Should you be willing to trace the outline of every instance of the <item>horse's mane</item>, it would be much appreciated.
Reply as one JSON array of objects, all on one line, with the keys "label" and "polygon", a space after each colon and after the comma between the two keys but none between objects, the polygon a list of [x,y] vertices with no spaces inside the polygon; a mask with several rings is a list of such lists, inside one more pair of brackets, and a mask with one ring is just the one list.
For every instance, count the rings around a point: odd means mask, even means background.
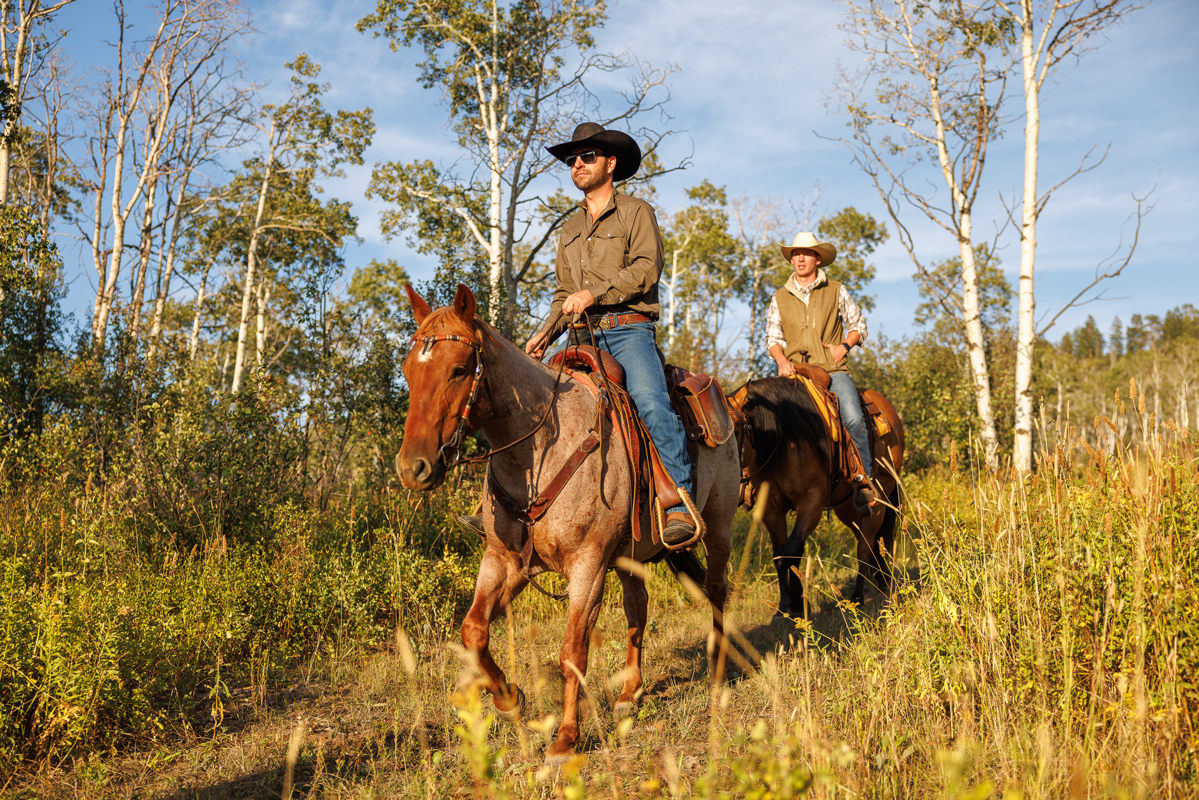
[{"label": "horse's mane", "polygon": [[525,358],[531,363],[537,364],[545,372],[552,374],[551,370],[540,362],[526,355],[521,347],[508,339],[480,316],[476,314],[469,324],[464,322],[455,312],[451,305],[433,310],[420,328],[424,335],[440,335],[451,334],[482,342],[489,340],[500,347],[507,348]]},{"label": "horse's mane", "polygon": [[746,384],[747,395],[742,410],[753,429],[753,444],[758,458],[768,458],[788,442],[807,443],[827,458],[829,445],[825,425],[808,391],[798,381],[788,378],[775,377],[756,380]]}]

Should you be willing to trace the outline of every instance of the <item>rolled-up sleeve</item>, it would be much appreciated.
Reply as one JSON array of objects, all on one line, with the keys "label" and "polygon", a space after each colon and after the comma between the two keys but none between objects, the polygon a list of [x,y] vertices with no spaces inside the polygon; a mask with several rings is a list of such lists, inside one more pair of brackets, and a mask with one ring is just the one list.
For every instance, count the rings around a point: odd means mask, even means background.
[{"label": "rolled-up sleeve", "polygon": [[768,353],[772,346],[777,344],[785,350],[787,346],[782,327],[781,316],[776,299],[772,297],[766,316],[766,345]]},{"label": "rolled-up sleeve", "polygon": [[838,309],[842,319],[843,330],[846,335],[851,331],[857,330],[859,334],[859,345],[867,339],[867,326],[865,318],[859,307],[849,294],[846,288],[842,284],[838,297]]}]

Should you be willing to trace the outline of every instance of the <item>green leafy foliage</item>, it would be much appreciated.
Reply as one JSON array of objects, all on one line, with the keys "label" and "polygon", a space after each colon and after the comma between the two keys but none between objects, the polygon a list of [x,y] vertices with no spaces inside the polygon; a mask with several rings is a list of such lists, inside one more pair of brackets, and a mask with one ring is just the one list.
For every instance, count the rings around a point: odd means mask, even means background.
[{"label": "green leafy foliage", "polygon": [[704,181],[685,192],[692,204],[675,213],[663,233],[666,264],[659,287],[666,340],[663,347],[669,362],[697,371],[715,373],[730,372],[735,368],[725,363],[719,339],[731,299],[743,291],[746,277],[742,271],[739,246],[729,233],[728,201],[725,189]]},{"label": "green leafy foliage", "polygon": [[30,210],[13,205],[0,206],[0,431],[6,437],[23,438],[41,431],[48,408],[61,398],[63,359],[58,340],[62,327],[61,300],[65,292],[61,278],[62,264],[56,247],[48,238]]}]

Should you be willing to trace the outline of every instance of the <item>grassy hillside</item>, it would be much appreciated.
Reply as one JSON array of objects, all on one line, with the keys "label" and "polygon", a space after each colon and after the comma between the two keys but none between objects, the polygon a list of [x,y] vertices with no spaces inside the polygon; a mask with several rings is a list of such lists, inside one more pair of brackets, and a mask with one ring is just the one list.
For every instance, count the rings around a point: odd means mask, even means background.
[{"label": "grassy hillside", "polygon": [[648,692],[636,720],[617,726],[611,718],[612,682],[624,662],[625,627],[617,583],[611,577],[587,682],[587,727],[579,758],[557,775],[544,772],[540,759],[560,707],[557,656],[563,625],[561,605],[530,591],[493,631],[502,664],[530,695],[530,720],[524,729],[495,723],[469,660],[453,643],[473,582],[476,543],[450,521],[472,504],[469,480],[426,498],[395,494],[335,502],[323,513],[289,505],[255,543],[211,537],[188,548],[138,540],[137,510],[110,487],[8,483],[0,512],[3,601],[0,608],[0,750],[4,797],[278,797],[290,775],[294,796],[333,797],[1189,797],[1197,792],[1199,621],[1199,475],[1194,446],[1169,432],[1127,452],[1097,453],[1084,465],[1046,455],[1030,480],[980,473],[953,462],[907,480],[907,516],[895,559],[902,580],[892,605],[874,592],[860,609],[847,601],[852,574],[849,537],[826,520],[809,547],[806,584],[812,607],[809,621],[771,622],[776,592],[769,556],[749,515],[739,516],[737,581],[729,612],[737,631],[727,683],[710,689],[704,647],[710,613],[662,569],[652,572],[645,673]]}]

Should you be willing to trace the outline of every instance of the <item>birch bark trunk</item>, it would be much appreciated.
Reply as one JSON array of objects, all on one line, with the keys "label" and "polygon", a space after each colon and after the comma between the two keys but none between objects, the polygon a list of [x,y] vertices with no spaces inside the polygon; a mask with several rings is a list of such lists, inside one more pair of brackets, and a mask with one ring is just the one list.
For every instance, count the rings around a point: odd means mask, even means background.
[{"label": "birch bark trunk", "polygon": [[257,262],[257,251],[262,232],[262,223],[265,213],[267,196],[272,176],[272,170],[275,153],[275,124],[272,120],[270,132],[270,149],[265,161],[263,178],[261,182],[255,217],[247,252],[247,266],[243,284],[243,289],[235,363],[230,394],[235,394],[240,390],[246,362],[246,349],[249,330],[249,318],[254,296]]},{"label": "birch bark trunk", "polygon": [[158,126],[146,148],[146,161],[129,201],[122,206],[125,152],[131,123],[140,101],[150,70],[163,39],[174,5],[170,3],[163,11],[159,27],[141,64],[136,77],[127,95],[124,88],[124,19],[123,6],[117,10],[121,31],[118,42],[118,68],[114,95],[110,100],[114,108],[112,113],[118,120],[113,152],[113,180],[110,198],[110,207],[113,235],[108,265],[96,305],[96,312],[93,322],[93,346],[96,356],[103,352],[110,315],[115,299],[115,288],[119,275],[124,246],[124,236],[129,216],[143,192],[161,154],[164,126]]},{"label": "birch bark trunk", "polygon": [[[201,278],[195,302],[195,309],[189,343],[189,359],[194,362],[198,349],[198,341],[202,318],[207,282],[211,268],[215,260],[215,256],[211,256],[206,263]],[[224,372],[222,370],[222,386]]]},{"label": "birch bark trunk", "polygon": [[256,293],[256,364],[260,369],[264,364],[264,355],[266,348],[266,311],[271,295],[271,291],[264,273],[260,272],[260,276],[257,282]]},{"label": "birch bark trunk", "polygon": [[130,302],[131,317],[129,334],[135,345],[139,340],[143,305],[144,305],[146,278],[153,248],[154,235],[153,230],[153,218],[158,177],[156,172],[145,188],[144,208],[138,257],[138,267]]},{"label": "birch bark trunk", "polygon": [[980,431],[986,464],[994,468],[998,463],[998,443],[992,404],[990,379],[987,364],[984,333],[981,321],[978,274],[971,239],[972,218],[970,213],[963,213],[961,219],[962,236],[959,247],[963,268],[963,319],[977,410],[980,422]]},{"label": "birch bark trunk", "polygon": [[1035,304],[1034,283],[1036,240],[1039,130],[1039,88],[1037,65],[1040,59],[1039,49],[1034,47],[1032,0],[1021,0],[1021,58],[1026,116],[1024,147],[1024,181],[1022,201],[1021,242],[1021,261],[1018,288],[1018,312],[1015,375],[1015,400],[1013,465],[1018,472],[1025,474],[1032,470],[1032,433],[1033,399],[1031,388],[1035,339]]},{"label": "birch bark trunk", "polygon": [[[25,69],[30,55],[30,43],[34,24],[47,18],[74,0],[63,0],[48,8],[43,8],[40,0],[6,0],[0,3],[0,75],[9,85],[18,108],[25,98],[30,73]],[[8,203],[11,155],[11,137],[20,123],[19,113],[6,118],[0,137],[0,206]],[[15,26],[16,40],[10,48],[8,32],[10,24]],[[10,16],[16,11],[15,24]]]}]

